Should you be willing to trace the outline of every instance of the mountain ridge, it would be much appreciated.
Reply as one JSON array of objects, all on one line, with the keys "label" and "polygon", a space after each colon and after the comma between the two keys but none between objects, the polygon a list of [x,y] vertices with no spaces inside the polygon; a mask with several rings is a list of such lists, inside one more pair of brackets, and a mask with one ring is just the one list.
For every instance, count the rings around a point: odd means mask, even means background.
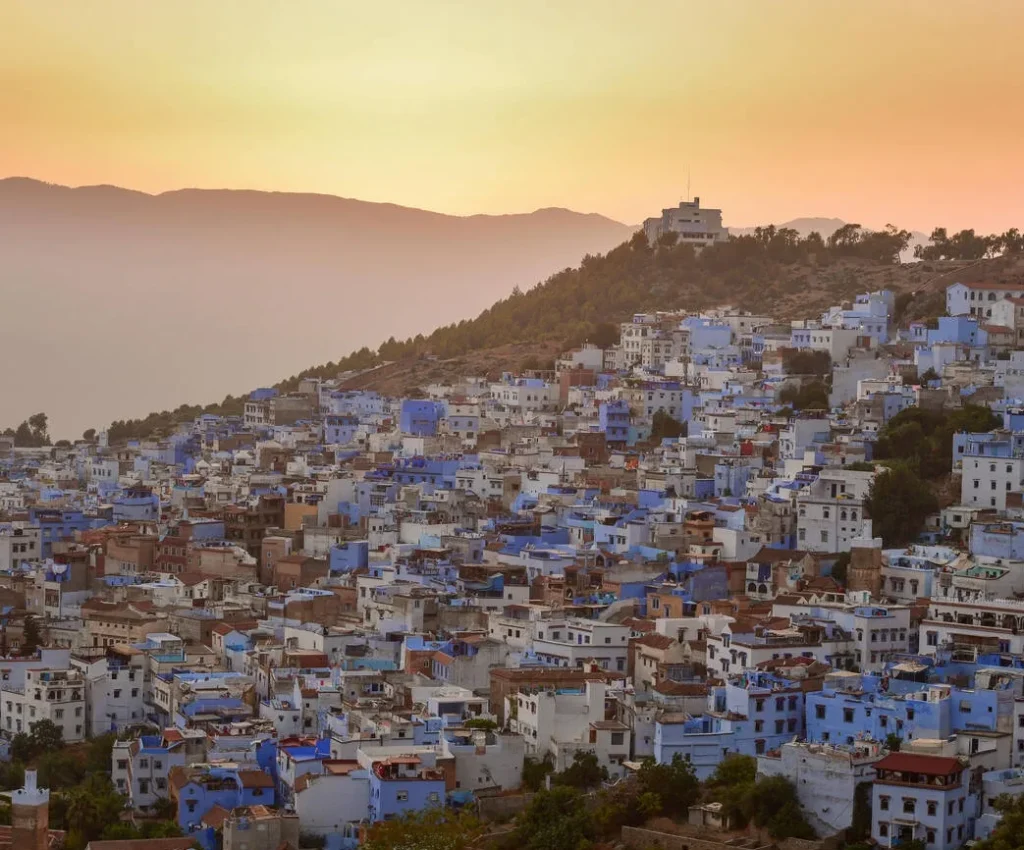
[{"label": "mountain ridge", "polygon": [[0,271],[6,309],[23,320],[8,327],[7,350],[30,353],[31,368],[3,370],[0,391],[10,402],[4,416],[15,422],[46,408],[56,433],[75,434],[102,421],[140,415],[171,402],[224,396],[238,387],[262,383],[267,375],[289,373],[394,335],[408,335],[475,315],[519,286],[525,288],[587,255],[605,252],[632,235],[633,228],[598,214],[546,207],[531,213],[454,215],[321,193],[262,192],[250,189],[178,189],[156,194],[109,185],[74,187],[27,178],[0,179]]}]

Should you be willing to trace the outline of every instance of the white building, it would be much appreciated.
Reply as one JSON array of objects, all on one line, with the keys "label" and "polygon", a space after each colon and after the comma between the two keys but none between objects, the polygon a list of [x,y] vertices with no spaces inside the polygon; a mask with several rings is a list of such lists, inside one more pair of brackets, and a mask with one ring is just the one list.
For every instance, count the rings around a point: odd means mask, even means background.
[{"label": "white building", "polygon": [[24,565],[41,559],[40,528],[19,522],[0,524],[0,571],[6,572],[19,569]]},{"label": "white building", "polygon": [[65,669],[26,670],[24,686],[19,688],[6,681],[0,687],[0,729],[5,737],[11,738],[20,732],[30,733],[33,724],[48,719],[61,729],[64,741],[70,743],[84,740],[86,736],[86,714],[85,681],[80,671]]},{"label": "white building", "polygon": [[783,776],[793,783],[805,815],[819,836],[824,837],[848,828],[852,824],[856,789],[861,782],[872,782],[875,774],[873,764],[883,757],[881,745],[876,742],[863,742],[851,747],[817,743],[791,742],[784,745],[777,751],[757,757],[759,777]]},{"label": "white building", "polygon": [[989,283],[957,283],[950,285],[946,290],[946,313],[951,316],[976,316],[991,319],[993,305],[1000,300],[1011,297],[1016,298],[1024,298],[1024,286],[1011,284]]},{"label": "white building", "polygon": [[797,547],[802,550],[827,553],[848,552],[854,539],[861,535],[865,518],[864,503],[874,476],[874,472],[833,469],[824,469],[817,480],[797,495]]},{"label": "white building", "polygon": [[644,232],[650,245],[655,245],[662,235],[669,232],[677,233],[679,243],[692,245],[698,250],[729,238],[728,229],[722,226],[722,209],[701,208],[699,196],[690,201],[680,201],[678,207],[663,209],[660,217],[647,218],[643,223]]},{"label": "white building", "polygon": [[592,752],[613,778],[624,775],[623,763],[629,759],[631,740],[630,728],[621,722],[605,720],[605,702],[607,687],[604,682],[588,682],[581,691],[558,690],[520,691],[506,698],[505,716],[509,718],[510,730],[525,739],[526,754],[541,758],[550,753],[557,772],[571,765],[576,752]]},{"label": "white building", "polygon": [[627,669],[629,627],[612,623],[581,619],[536,621],[533,649],[538,656],[548,663],[581,670],[586,662],[595,661],[602,669],[622,673]]},{"label": "white building", "polygon": [[989,457],[968,455],[963,457],[961,464],[961,504],[974,507],[994,508],[999,511],[1004,511],[1006,507],[1006,495],[1011,492],[1020,492],[1024,487],[1024,457]]}]

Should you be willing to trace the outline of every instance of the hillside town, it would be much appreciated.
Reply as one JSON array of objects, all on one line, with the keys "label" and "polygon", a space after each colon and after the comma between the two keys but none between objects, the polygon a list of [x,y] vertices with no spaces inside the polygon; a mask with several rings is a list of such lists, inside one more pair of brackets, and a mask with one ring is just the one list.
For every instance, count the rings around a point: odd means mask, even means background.
[{"label": "hillside town", "polygon": [[[1004,813],[996,799],[1024,795],[1024,284],[1018,285],[963,280],[945,288],[945,316],[902,323],[895,293],[873,290],[804,320],[785,322],[733,308],[635,314],[606,348],[591,343],[513,372],[410,387],[404,398],[369,390],[374,370],[301,380],[295,392],[254,388],[240,416],[203,415],[158,439],[114,441],[103,431],[73,443],[27,447],[0,435],[0,759],[29,767],[10,790],[14,816],[0,846],[44,848],[64,839],[49,827],[56,794],[22,755],[37,740],[71,751],[110,740],[109,781],[130,822],[170,821],[182,836],[131,845],[234,850],[310,846],[355,850],[386,823],[435,810],[467,811],[486,822],[508,822],[559,776],[588,764],[600,774],[596,788],[625,786],[654,765],[686,765],[698,782],[710,782],[728,760],[746,756],[760,779],[788,779],[812,834],[791,847],[809,850],[856,827],[858,799],[870,807],[864,842],[950,850],[991,835]],[[724,848],[736,831],[719,802],[691,804],[671,835],[655,824],[621,828],[627,847]],[[721,215],[692,203],[645,225],[657,237],[675,227],[697,242],[721,239]]]}]

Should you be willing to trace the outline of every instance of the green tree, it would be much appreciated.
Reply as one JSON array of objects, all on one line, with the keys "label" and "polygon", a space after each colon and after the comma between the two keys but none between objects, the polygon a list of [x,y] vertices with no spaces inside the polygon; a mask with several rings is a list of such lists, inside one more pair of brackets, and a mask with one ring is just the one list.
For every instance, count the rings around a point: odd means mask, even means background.
[{"label": "green tree", "polygon": [[48,719],[43,719],[30,724],[30,737],[34,751],[38,753],[50,753],[59,750],[64,745],[62,728]]},{"label": "green tree", "polygon": [[90,772],[105,773],[111,771],[111,760],[113,747],[118,737],[115,733],[109,733],[89,739],[86,754],[86,769]]},{"label": "green tree", "polygon": [[922,531],[926,518],[938,510],[937,498],[927,484],[920,479],[916,473],[903,463],[878,474],[872,482],[865,505],[873,523],[873,532],[881,538],[887,547],[903,546],[915,540]]},{"label": "green tree", "polygon": [[887,734],[885,741],[885,747],[892,752],[897,752],[900,750],[903,740],[898,734],[891,732]]},{"label": "green tree", "polygon": [[56,828],[75,829],[75,841],[82,844],[73,843],[70,833],[66,845],[69,850],[74,850],[78,847],[85,847],[89,841],[101,838],[106,827],[120,822],[125,804],[125,799],[116,793],[108,777],[97,774],[91,774],[83,782],[67,791],[63,825],[51,822]]},{"label": "green tree", "polygon": [[1001,818],[995,826],[988,838],[973,845],[974,850],[1022,850],[1024,846],[1024,796],[1002,795],[995,800],[995,809],[1001,814]]},{"label": "green tree", "polygon": [[766,829],[771,837],[780,840],[792,837],[796,838],[813,839],[816,835],[807,822],[799,803],[795,786],[786,777],[776,776],[764,778],[754,784],[746,797],[745,806],[747,816],[756,826]]},{"label": "green tree", "polygon": [[757,774],[757,761],[755,757],[739,754],[729,754],[720,761],[706,783],[708,788],[744,786],[755,783]]},{"label": "green tree", "polygon": [[850,552],[844,552],[839,554],[831,569],[831,577],[841,585],[845,587],[847,582],[848,570],[851,558]]},{"label": "green tree", "polygon": [[60,750],[44,751],[37,761],[37,765],[39,785],[53,790],[59,790],[76,786],[85,777],[85,769],[80,759],[66,749]]},{"label": "green tree", "polygon": [[553,761],[550,754],[545,754],[543,759],[538,760],[528,756],[524,760],[522,775],[522,782],[524,787],[532,791],[537,791],[543,786],[546,777],[553,772]]},{"label": "green tree", "polygon": [[872,790],[873,786],[871,782],[859,782],[855,788],[854,801],[851,825],[846,837],[849,842],[862,842],[870,838],[872,823]]},{"label": "green tree", "polygon": [[661,800],[663,813],[671,817],[684,815],[700,796],[700,784],[697,779],[691,762],[677,753],[669,763],[659,764],[651,758],[645,759],[637,773],[637,779],[642,793],[656,793]]},{"label": "green tree", "polygon": [[20,655],[24,657],[29,657],[35,654],[40,645],[41,637],[39,626],[34,616],[30,614],[25,616],[23,627],[23,634],[21,644]]},{"label": "green tree", "polygon": [[31,737],[25,732],[20,732],[15,734],[11,741],[10,752],[12,760],[24,763],[33,759],[35,755],[34,743]]},{"label": "green tree", "polygon": [[564,785],[580,789],[589,789],[597,786],[608,777],[607,770],[599,764],[596,754],[591,752],[577,751],[573,757],[573,762],[564,770],[553,777],[553,784]]},{"label": "green tree", "polygon": [[[537,793],[518,819],[515,837],[518,845],[529,850],[581,850],[594,835],[595,822],[586,809],[583,797],[573,788],[563,785],[554,787],[549,791],[543,790]],[[383,846],[378,850],[386,850]]]},{"label": "green tree", "polygon": [[82,435],[82,439],[88,442],[92,442],[96,437],[96,433],[97,433],[95,428],[89,428],[84,431]]},{"label": "green tree", "polygon": [[737,754],[733,754],[724,758],[718,765],[715,771],[705,784],[713,800],[722,804],[723,812],[729,823],[736,825],[745,825],[749,820],[747,800],[756,782],[757,762],[754,757]]}]

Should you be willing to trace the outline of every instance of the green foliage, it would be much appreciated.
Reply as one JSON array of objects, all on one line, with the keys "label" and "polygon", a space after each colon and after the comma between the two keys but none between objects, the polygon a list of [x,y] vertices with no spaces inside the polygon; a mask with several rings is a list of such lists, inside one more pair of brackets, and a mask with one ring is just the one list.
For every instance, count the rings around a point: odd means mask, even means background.
[{"label": "green foliage", "polygon": [[845,465],[843,468],[853,471],[862,471],[873,472],[876,468],[876,464],[864,461],[857,461],[853,463]]},{"label": "green foliage", "polygon": [[1024,846],[1024,796],[1016,796],[1002,795],[995,800],[995,808],[1002,816],[988,838],[973,845],[974,850],[1022,850]]},{"label": "green foliage", "polygon": [[522,785],[530,791],[538,791],[544,784],[545,778],[553,772],[553,762],[550,754],[545,754],[543,759],[537,760],[527,756],[524,760],[522,775]]},{"label": "green foliage", "polygon": [[875,448],[875,457],[881,460],[889,459],[903,462],[925,479],[942,478],[949,474],[952,464],[952,443],[954,434],[960,432],[980,433],[989,431],[1001,425],[1001,420],[987,406],[966,404],[963,408],[948,413],[925,410],[916,406],[905,409],[892,418],[880,432]]},{"label": "green foliage", "polygon": [[10,748],[11,759],[20,762],[28,762],[34,757],[35,753],[34,746],[32,740],[28,734],[24,732],[19,732],[12,738]]},{"label": "green foliage", "polygon": [[86,772],[85,767],[79,759],[66,750],[57,749],[43,753],[37,760],[38,779],[40,786],[54,790],[60,790],[76,786],[84,777]]},{"label": "green foliage", "polygon": [[687,426],[664,411],[658,410],[653,414],[651,436],[654,440],[659,441],[664,438],[679,438],[687,435]]},{"label": "green foliage", "polygon": [[850,552],[844,552],[839,554],[831,569],[831,577],[841,585],[845,586],[847,582],[848,570],[851,559]]},{"label": "green foliage", "polygon": [[807,349],[797,349],[787,348],[782,350],[783,360],[783,369],[786,374],[795,375],[812,375],[825,376],[831,374],[832,364],[831,355],[826,351],[819,351]]},{"label": "green foliage", "polygon": [[469,729],[475,729],[487,731],[493,731],[497,729],[498,725],[495,721],[488,718],[473,718],[465,722],[464,726]]},{"label": "green foliage", "polygon": [[89,428],[84,431],[82,435],[82,439],[88,442],[92,442],[96,437],[96,433],[97,433],[95,428]]},{"label": "green foliage", "polygon": [[89,739],[85,762],[86,768],[89,772],[107,773],[111,768],[111,758],[113,746],[117,739],[117,735],[113,732]]},{"label": "green foliage", "polygon": [[19,760],[12,760],[7,762],[0,762],[0,791],[8,791],[17,789],[23,787],[25,767],[23,762]]},{"label": "green foliage", "polygon": [[797,410],[829,410],[828,389],[822,381],[812,381],[803,384],[798,388],[794,386],[786,386],[779,393],[778,401],[783,404],[790,405]]},{"label": "green foliage", "polygon": [[82,850],[90,841],[102,838],[107,829],[120,823],[125,804],[124,798],[117,794],[107,777],[99,774],[91,774],[82,782],[56,798],[63,800],[63,805],[56,807],[51,804],[50,822],[52,827],[69,830],[65,850]]},{"label": "green foliage", "polygon": [[972,229],[962,230],[950,236],[945,228],[935,228],[930,237],[930,245],[915,247],[915,257],[928,261],[943,260],[976,261],[1002,253],[1015,254],[1024,250],[1024,240],[1015,227],[1002,234],[982,235],[978,234]]},{"label": "green foliage", "polygon": [[892,752],[897,752],[900,750],[903,740],[900,736],[895,733],[889,732],[885,739],[885,747]]},{"label": "green foliage", "polygon": [[934,380],[938,380],[941,376],[936,372],[934,368],[929,367],[924,373],[919,376],[919,381],[922,385]]},{"label": "green foliage", "polygon": [[750,822],[761,828],[766,829],[771,837],[778,840],[783,840],[791,837],[809,839],[815,838],[815,833],[806,821],[799,803],[795,786],[787,779],[781,776],[762,778],[751,787],[745,799],[745,812]]},{"label": "green foliage", "polygon": [[38,622],[35,617],[30,614],[25,616],[23,627],[23,633],[20,652],[20,656],[27,657],[33,656],[40,645],[41,641],[41,635]]},{"label": "green foliage", "polygon": [[553,777],[553,784],[568,786],[579,789],[588,789],[596,787],[608,777],[607,771],[599,762],[596,754],[589,752],[577,751],[574,755],[572,764]]},{"label": "green foliage", "polygon": [[756,781],[757,761],[755,757],[738,754],[729,754],[724,757],[706,783],[709,788],[742,786],[750,784]]},{"label": "green foliage", "polygon": [[847,840],[851,842],[858,842],[865,841],[870,837],[872,824],[872,782],[859,782],[855,789],[853,811],[851,825],[847,833]]},{"label": "green foliage", "polygon": [[645,759],[637,773],[637,778],[641,794],[655,794],[661,799],[661,813],[671,817],[685,815],[690,807],[698,800],[700,792],[700,784],[696,777],[691,762],[677,753],[669,764],[658,764],[651,758]]},{"label": "green foliage", "polygon": [[921,532],[927,517],[938,510],[938,501],[931,489],[911,468],[904,464],[900,464],[878,474],[872,483],[865,505],[872,520],[874,533],[881,538],[887,547],[903,546],[915,540]]},{"label": "green foliage", "polygon": [[48,430],[48,418],[46,413],[36,413],[25,420],[14,431],[15,447],[36,448],[52,445]]},{"label": "green foliage", "polygon": [[30,737],[33,748],[39,753],[50,753],[60,749],[63,745],[63,732],[61,727],[46,718],[30,724]]},{"label": "green foliage", "polygon": [[[553,787],[550,791],[541,791],[537,793],[527,808],[519,817],[515,834],[518,845],[526,850],[585,850],[594,836],[595,821],[587,811],[583,797],[573,788],[562,785]],[[386,850],[383,846],[378,850]]]}]

